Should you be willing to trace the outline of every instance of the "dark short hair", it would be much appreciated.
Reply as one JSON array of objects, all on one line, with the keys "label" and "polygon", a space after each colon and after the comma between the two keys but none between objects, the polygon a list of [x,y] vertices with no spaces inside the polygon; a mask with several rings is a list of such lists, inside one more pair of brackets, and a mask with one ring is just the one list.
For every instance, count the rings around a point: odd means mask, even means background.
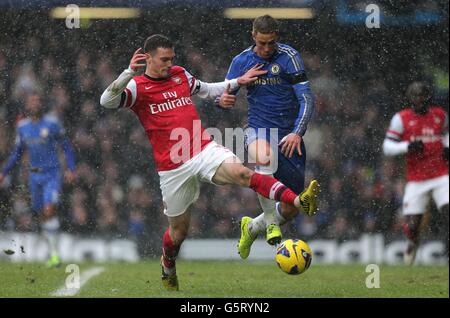
[{"label": "dark short hair", "polygon": [[171,40],[167,37],[163,35],[159,34],[155,34],[155,35],[150,36],[145,40],[144,47],[144,52],[146,53],[155,51],[158,48],[173,48],[174,46]]},{"label": "dark short hair", "polygon": [[427,84],[423,82],[419,81],[416,81],[411,83],[408,87],[406,91],[406,95],[409,100],[411,101],[416,98],[420,96],[422,96],[428,99],[431,97],[431,91]]},{"label": "dark short hair", "polygon": [[278,34],[279,32],[279,25],[278,21],[269,15],[265,15],[256,18],[253,23],[253,32],[256,33],[261,33],[265,34],[274,33]]}]

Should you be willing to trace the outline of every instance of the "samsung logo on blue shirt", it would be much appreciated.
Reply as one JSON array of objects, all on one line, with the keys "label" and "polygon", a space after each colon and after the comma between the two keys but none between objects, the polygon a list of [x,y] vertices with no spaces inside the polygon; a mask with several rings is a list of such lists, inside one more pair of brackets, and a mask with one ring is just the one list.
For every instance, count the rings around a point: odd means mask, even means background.
[{"label": "samsung logo on blue shirt", "polygon": [[281,79],[278,75],[277,77],[267,78],[268,77],[263,77],[259,78],[253,83],[248,86],[265,85],[279,85],[283,82],[281,82]]}]

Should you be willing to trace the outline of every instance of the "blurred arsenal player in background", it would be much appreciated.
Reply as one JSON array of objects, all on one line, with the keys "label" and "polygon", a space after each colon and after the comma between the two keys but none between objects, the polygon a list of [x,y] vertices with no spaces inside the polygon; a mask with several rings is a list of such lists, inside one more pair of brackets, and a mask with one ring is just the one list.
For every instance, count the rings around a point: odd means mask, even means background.
[{"label": "blurred arsenal player in background", "polygon": [[383,144],[384,155],[391,156],[406,154],[406,174],[407,182],[404,193],[403,204],[403,213],[405,217],[404,233],[408,240],[408,246],[404,254],[405,265],[413,265],[420,240],[420,226],[423,215],[431,197],[446,221],[443,225],[446,229],[446,248],[448,257],[448,224],[449,202],[449,184],[448,163],[449,151],[448,116],[442,107],[431,104],[431,95],[430,90],[423,82],[412,82],[407,89],[406,95],[410,103],[410,107],[396,113],[392,119]]}]

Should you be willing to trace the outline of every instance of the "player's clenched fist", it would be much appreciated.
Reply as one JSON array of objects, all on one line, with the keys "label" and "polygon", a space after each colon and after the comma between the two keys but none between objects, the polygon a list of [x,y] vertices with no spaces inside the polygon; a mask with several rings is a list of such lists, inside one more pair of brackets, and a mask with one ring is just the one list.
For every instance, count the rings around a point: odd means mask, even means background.
[{"label": "player's clenched fist", "polygon": [[228,84],[226,89],[222,95],[221,96],[219,101],[219,105],[223,108],[232,108],[234,105],[236,101],[236,96],[230,93],[230,84]]},{"label": "player's clenched fist", "polygon": [[422,141],[421,140],[417,140],[410,143],[409,142],[408,148],[408,152],[414,153],[419,155],[423,154],[424,150],[424,145]]}]

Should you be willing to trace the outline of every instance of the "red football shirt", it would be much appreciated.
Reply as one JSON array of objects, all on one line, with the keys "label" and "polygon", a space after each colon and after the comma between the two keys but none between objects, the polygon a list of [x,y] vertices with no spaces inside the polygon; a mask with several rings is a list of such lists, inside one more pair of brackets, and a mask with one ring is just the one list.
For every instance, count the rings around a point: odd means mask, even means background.
[{"label": "red football shirt", "polygon": [[447,116],[445,112],[441,107],[434,106],[429,108],[428,112],[422,115],[415,112],[410,108],[401,111],[395,115],[400,117],[400,121],[393,120],[387,134],[391,136],[396,136],[399,140],[411,142],[417,140],[421,140],[424,144],[424,151],[422,155],[411,153],[407,153],[406,157],[407,167],[407,181],[421,181],[430,179],[448,174],[448,167],[446,162],[443,158],[443,143],[442,139],[447,125]]},{"label": "red football shirt", "polygon": [[157,171],[165,171],[175,169],[202,151],[207,144],[211,141],[211,137],[201,125],[200,119],[193,102],[191,96],[196,93],[199,87],[197,80],[182,67],[175,66],[170,69],[169,77],[158,79],[152,78],[146,75],[135,76],[129,83],[125,89],[126,97],[122,102],[123,107],[128,107],[136,114],[145,130],[152,145]]}]

